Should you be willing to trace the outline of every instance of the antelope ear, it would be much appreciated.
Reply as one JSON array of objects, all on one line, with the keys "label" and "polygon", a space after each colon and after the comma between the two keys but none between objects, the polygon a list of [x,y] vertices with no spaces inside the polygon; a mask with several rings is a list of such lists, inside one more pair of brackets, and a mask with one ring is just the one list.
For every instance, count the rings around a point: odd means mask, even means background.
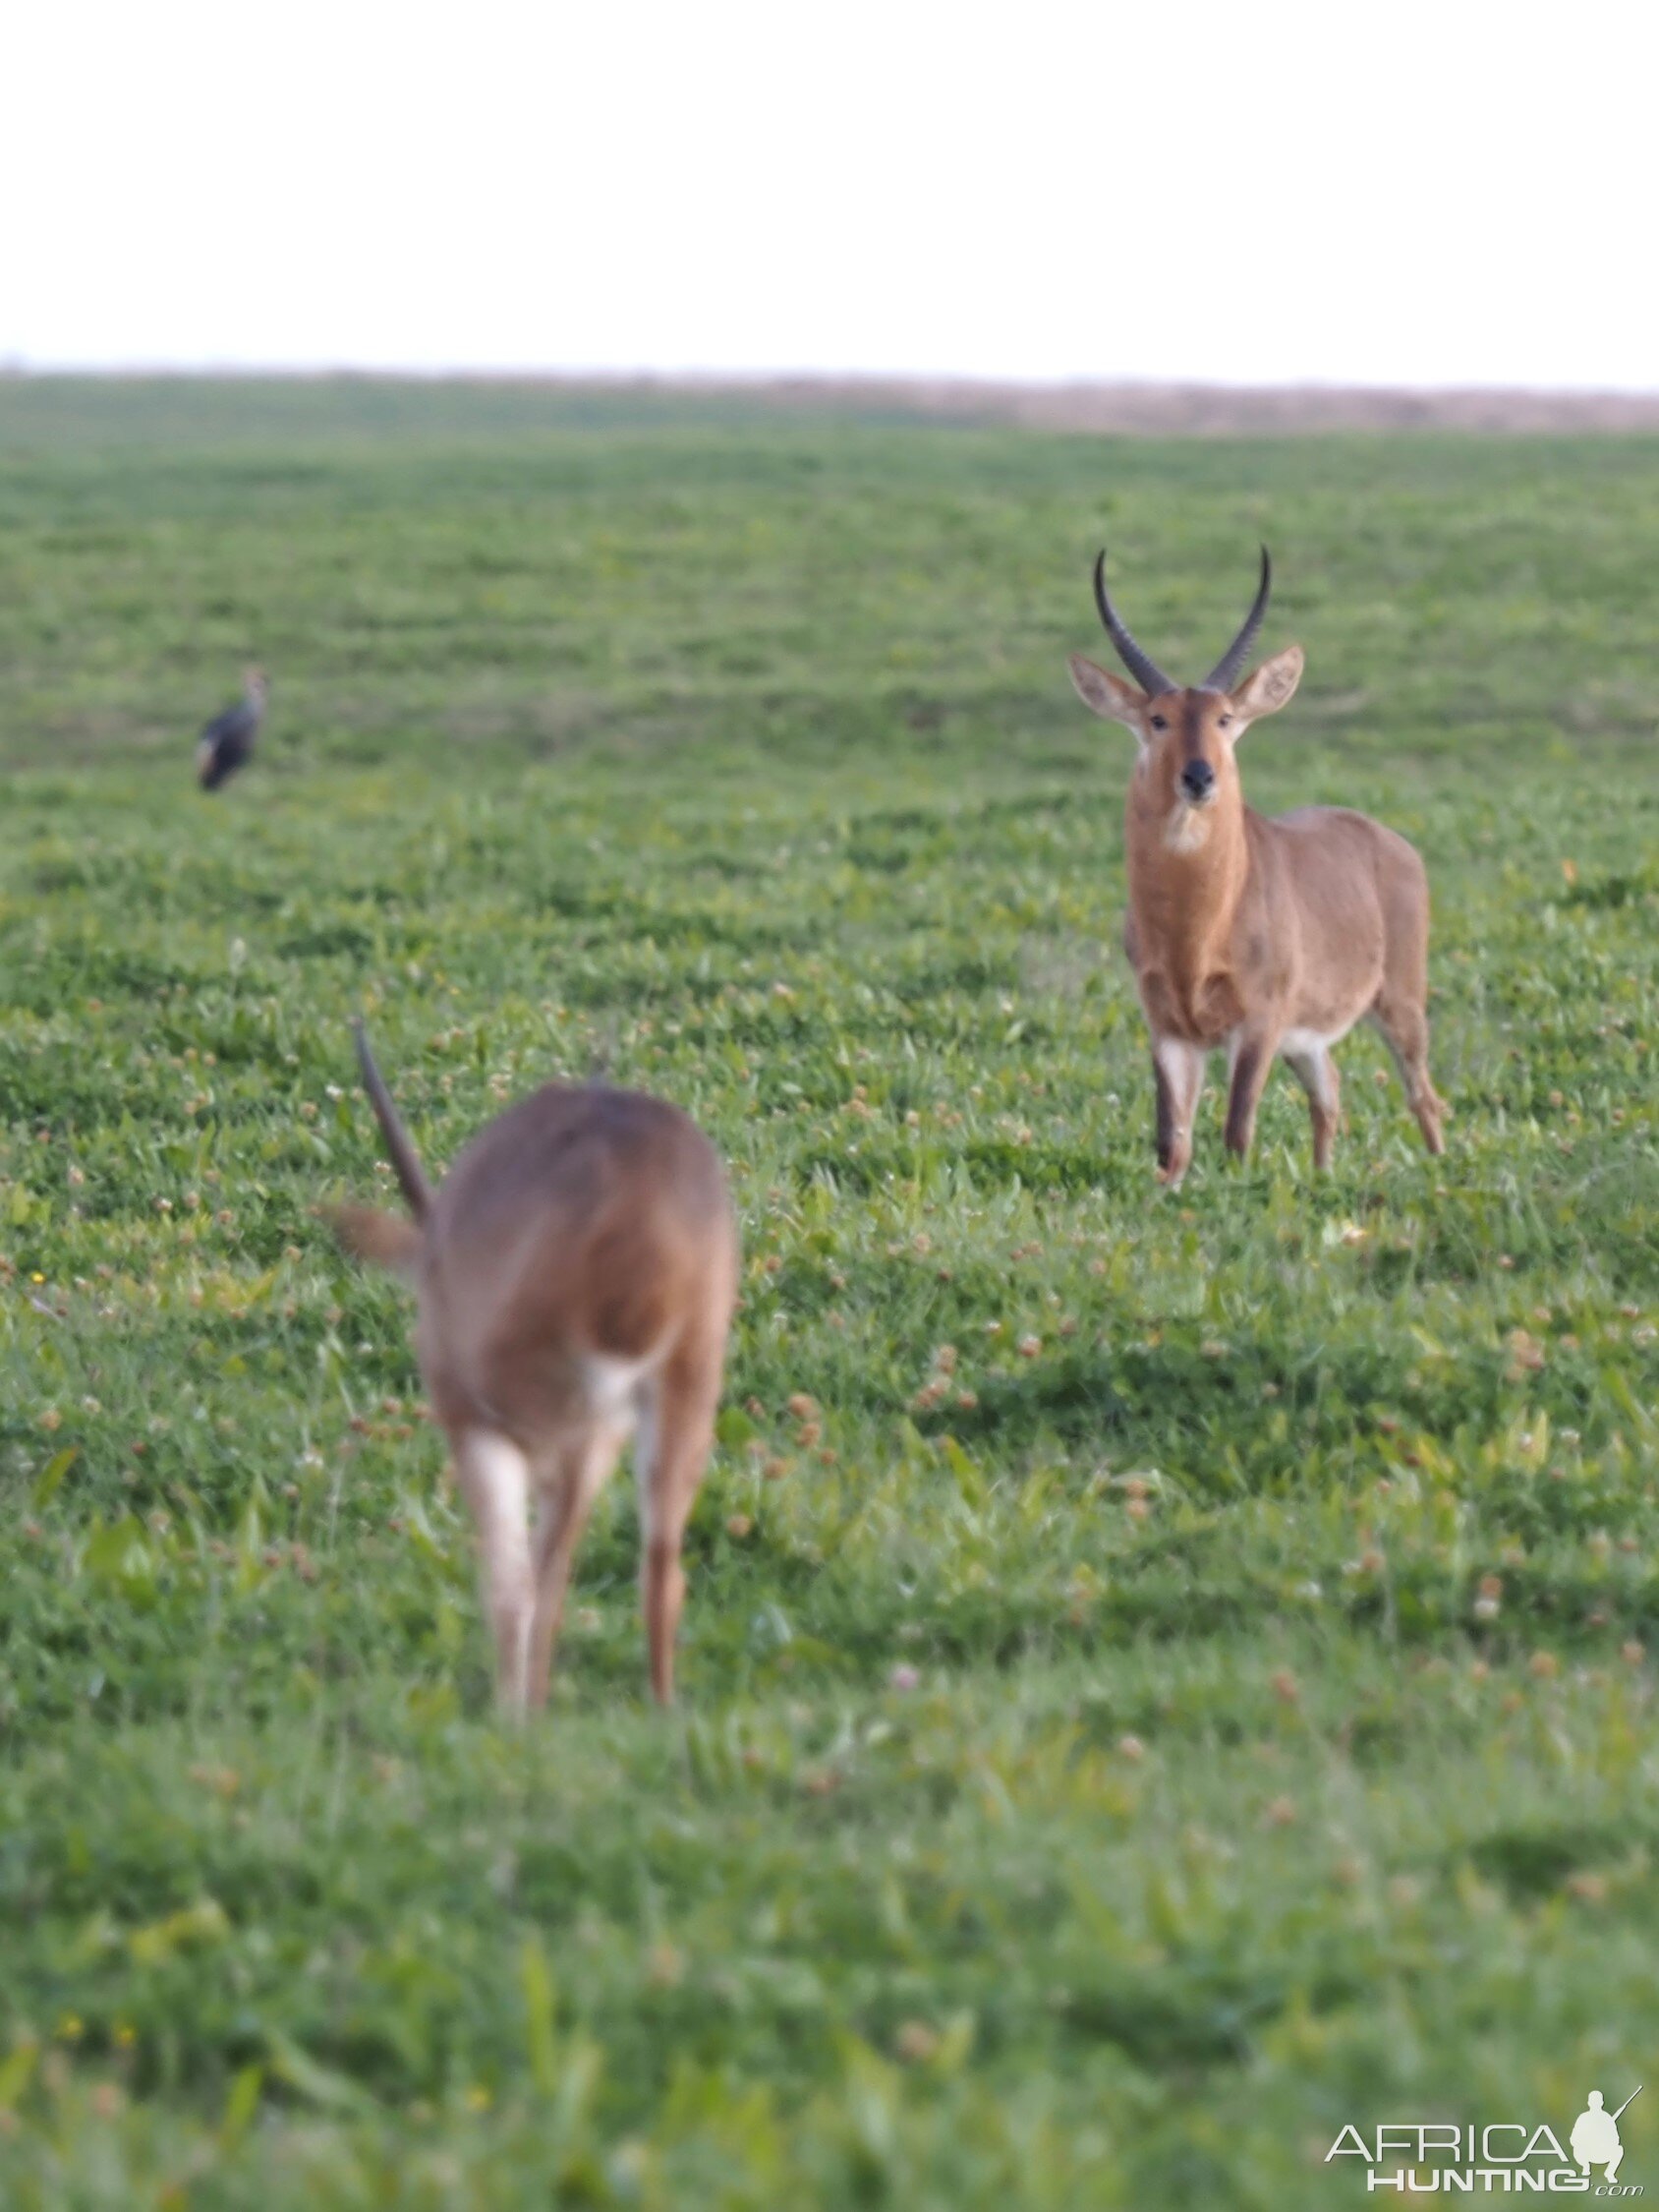
[{"label": "antelope ear", "polygon": [[1119,722],[1134,730],[1138,737],[1143,736],[1142,715],[1147,703],[1144,693],[1080,655],[1073,654],[1067,661],[1073,686],[1085,705],[1102,718]]},{"label": "antelope ear", "polygon": [[1247,723],[1274,713],[1287,704],[1297,688],[1304,668],[1304,655],[1299,645],[1292,645],[1261,665],[1233,696],[1235,709],[1240,719]]}]

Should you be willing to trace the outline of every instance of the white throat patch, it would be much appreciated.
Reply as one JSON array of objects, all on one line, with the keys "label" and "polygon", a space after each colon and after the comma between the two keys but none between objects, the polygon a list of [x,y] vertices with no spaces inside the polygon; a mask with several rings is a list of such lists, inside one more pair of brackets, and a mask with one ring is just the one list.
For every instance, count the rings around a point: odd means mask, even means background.
[{"label": "white throat patch", "polygon": [[1184,802],[1178,802],[1167,821],[1164,837],[1166,849],[1180,855],[1188,855],[1202,849],[1208,840],[1211,826],[1208,807],[1194,807]]}]

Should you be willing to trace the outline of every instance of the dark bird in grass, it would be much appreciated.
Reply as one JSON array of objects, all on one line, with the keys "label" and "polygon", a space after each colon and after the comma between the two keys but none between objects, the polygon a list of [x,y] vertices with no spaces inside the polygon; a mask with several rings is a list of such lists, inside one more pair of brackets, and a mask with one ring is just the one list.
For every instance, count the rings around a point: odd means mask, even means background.
[{"label": "dark bird in grass", "polygon": [[256,666],[246,670],[244,698],[215,717],[205,726],[198,742],[197,770],[200,783],[204,791],[216,790],[250,760],[265,714],[269,690],[268,677]]}]

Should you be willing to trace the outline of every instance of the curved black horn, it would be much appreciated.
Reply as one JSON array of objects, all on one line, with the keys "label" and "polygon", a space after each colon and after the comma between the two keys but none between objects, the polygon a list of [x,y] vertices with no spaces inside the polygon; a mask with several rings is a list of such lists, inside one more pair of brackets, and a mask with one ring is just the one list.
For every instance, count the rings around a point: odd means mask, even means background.
[{"label": "curved black horn", "polygon": [[1095,596],[1101,618],[1122,662],[1149,696],[1180,689],[1139,647],[1112,605],[1105,583],[1105,549],[1098,555],[1094,573]]},{"label": "curved black horn", "polygon": [[1261,549],[1261,575],[1256,597],[1243,624],[1225,654],[1204,681],[1203,689],[1230,691],[1236,680],[1265,615],[1271,592],[1272,570],[1268,549],[1263,545]]}]

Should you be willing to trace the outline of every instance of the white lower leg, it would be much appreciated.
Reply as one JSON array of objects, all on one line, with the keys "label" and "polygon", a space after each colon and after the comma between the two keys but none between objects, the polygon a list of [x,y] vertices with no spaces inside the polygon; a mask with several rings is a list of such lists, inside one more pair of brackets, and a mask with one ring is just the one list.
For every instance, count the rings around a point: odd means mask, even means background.
[{"label": "white lower leg", "polygon": [[1156,1038],[1153,1051],[1164,1081],[1168,1127],[1165,1134],[1167,1146],[1166,1180],[1172,1189],[1179,1189],[1191,1159],[1194,1118],[1205,1073],[1205,1055],[1201,1050],[1173,1037]]},{"label": "white lower leg", "polygon": [[492,1430],[470,1430],[457,1442],[457,1471],[478,1530],[486,1602],[495,1642],[497,1698],[504,1709],[521,1712],[526,1701],[534,1595],[528,1529],[529,1467],[524,1453],[510,1439]]}]

